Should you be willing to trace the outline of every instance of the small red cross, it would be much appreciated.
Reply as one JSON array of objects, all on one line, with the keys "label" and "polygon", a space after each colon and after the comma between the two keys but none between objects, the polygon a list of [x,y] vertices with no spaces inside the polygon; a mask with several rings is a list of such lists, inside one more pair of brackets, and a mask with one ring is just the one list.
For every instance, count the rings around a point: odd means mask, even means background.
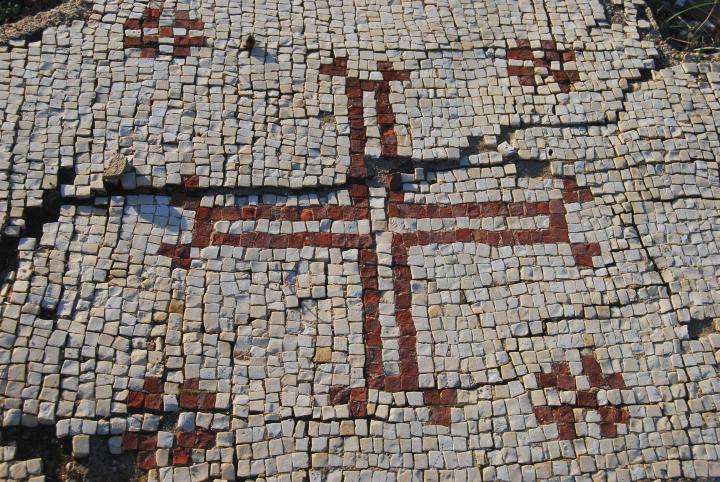
[{"label": "small red cross", "polygon": [[567,362],[553,364],[551,372],[537,374],[536,378],[539,388],[555,388],[559,390],[574,392],[577,398],[574,405],[565,404],[558,406],[538,406],[533,409],[539,425],[558,423],[559,440],[569,440],[577,438],[573,408],[593,409],[597,411],[601,419],[601,437],[610,438],[617,436],[617,423],[627,423],[629,419],[629,413],[627,409],[608,406],[598,406],[597,393],[599,388],[612,389],[624,388],[624,381],[621,373],[603,374],[599,364],[592,355],[584,355],[581,359],[583,368],[582,372],[588,379],[591,388],[584,390],[577,390],[576,379],[571,373]]},{"label": "small red cross", "polygon": [[[541,41],[540,49],[531,49],[529,40],[518,40],[516,48],[507,49],[507,61],[523,61],[523,66],[508,65],[507,71],[509,76],[518,77],[522,86],[535,86],[536,69],[541,68],[548,72],[544,76],[551,75],[558,84],[562,92],[569,92],[572,83],[580,80],[577,68],[569,69],[566,64],[576,61],[576,53],[572,50],[559,50],[554,41]],[[552,69],[553,62],[557,63],[558,68]]]},{"label": "small red cross", "polygon": [[[161,9],[146,8],[143,13],[143,17],[139,19],[128,19],[124,25],[124,48],[141,48],[141,57],[148,58],[154,58],[159,54],[159,45],[164,44],[173,45],[173,57],[187,57],[190,53],[190,46],[202,46],[206,43],[203,35],[191,35],[190,31],[200,31],[204,29],[204,22],[200,20],[191,20],[187,11],[177,11],[173,23],[168,26],[160,26]],[[175,35],[175,29],[185,30],[184,34]]]},{"label": "small red cross", "polygon": [[[209,449],[214,448],[216,435],[211,431],[197,429],[193,432],[176,431],[175,435],[171,463],[175,466],[189,465],[192,448]],[[163,385],[162,380],[157,377],[145,377],[143,389],[139,391],[131,390],[128,396],[127,405],[129,412],[140,412],[163,413],[164,409],[162,401]],[[156,467],[157,433],[139,432],[127,432],[123,435],[122,446],[124,451],[137,451],[137,465],[144,470],[149,470]],[[199,389],[199,378],[185,380],[179,393],[179,403],[181,411],[215,411],[216,394]]]}]

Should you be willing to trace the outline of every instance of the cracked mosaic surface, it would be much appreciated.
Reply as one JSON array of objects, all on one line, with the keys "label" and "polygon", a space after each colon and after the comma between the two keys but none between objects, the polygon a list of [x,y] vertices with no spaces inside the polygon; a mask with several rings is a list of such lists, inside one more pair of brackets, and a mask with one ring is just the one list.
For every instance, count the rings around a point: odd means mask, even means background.
[{"label": "cracked mosaic surface", "polygon": [[[720,64],[702,63],[656,68],[657,49],[643,38],[642,3],[628,0],[453,2],[152,0],[140,1],[93,0],[90,19],[45,30],[40,39],[0,45],[0,225],[4,252],[9,253],[0,298],[0,417],[6,430],[50,425],[79,460],[91,455],[91,440],[102,440],[112,455],[130,454],[149,480],[379,481],[444,480],[621,480],[720,478],[718,285]],[[0,451],[0,479],[42,480],[42,462],[22,459],[10,443]]]}]

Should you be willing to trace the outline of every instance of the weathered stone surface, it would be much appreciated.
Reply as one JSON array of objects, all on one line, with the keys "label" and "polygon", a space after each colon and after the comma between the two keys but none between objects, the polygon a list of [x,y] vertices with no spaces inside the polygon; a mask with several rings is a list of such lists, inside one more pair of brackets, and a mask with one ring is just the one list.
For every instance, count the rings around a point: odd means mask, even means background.
[{"label": "weathered stone surface", "polygon": [[128,161],[126,156],[120,153],[116,153],[116,154],[112,156],[108,165],[105,169],[103,173],[103,180],[111,182],[117,182],[122,175],[126,172],[128,165]]},{"label": "weathered stone surface", "polygon": [[[0,293],[0,411],[3,427],[53,425],[59,438],[71,437],[74,456],[87,458],[91,436],[106,440],[111,455],[130,454],[148,480],[630,480],[717,477],[717,358],[720,296],[718,138],[720,66],[707,62],[655,69],[656,49],[639,28],[637,2],[623,2],[613,19],[599,1],[495,2],[220,2],[205,0],[165,5],[96,0],[89,20],[46,30],[39,40],[0,47],[0,222],[3,245],[13,247]],[[36,460],[17,460],[10,444],[1,450],[0,479],[36,475]]]}]

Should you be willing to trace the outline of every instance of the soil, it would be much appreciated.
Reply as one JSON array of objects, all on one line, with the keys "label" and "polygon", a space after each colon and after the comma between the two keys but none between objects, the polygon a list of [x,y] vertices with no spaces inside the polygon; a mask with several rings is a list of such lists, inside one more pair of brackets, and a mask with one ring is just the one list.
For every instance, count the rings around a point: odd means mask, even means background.
[{"label": "soil", "polygon": [[[659,51],[659,56],[656,60],[656,68],[659,69],[680,64],[684,62],[720,62],[720,45],[717,40],[711,42],[710,37],[704,37],[704,41],[691,46],[670,39],[670,32],[664,27],[662,19],[666,19],[670,16],[666,13],[667,5],[671,4],[676,0],[646,0],[646,7],[638,6],[638,20],[645,21],[645,26],[638,26],[644,40],[651,40]],[[614,0],[603,0],[609,20],[615,24],[625,24],[624,8]],[[720,15],[720,0],[719,1],[716,14]],[[664,5],[662,12],[658,8],[659,3]],[[699,0],[688,0],[694,2]]]},{"label": "soil", "polygon": [[58,481],[63,463],[70,453],[70,447],[69,440],[58,440],[55,435],[55,427],[40,425],[36,427],[4,427],[0,433],[0,440],[4,446],[13,442],[16,446],[15,460],[27,460],[37,458],[42,458],[43,466],[43,471],[48,481]]},{"label": "soil", "polygon": [[91,445],[90,456],[84,459],[74,460],[71,454],[72,438],[62,439],[56,439],[54,426],[40,425],[36,427],[11,427],[3,428],[0,432],[0,443],[5,444],[14,443],[17,448],[15,460],[24,460],[42,458],[43,472],[47,482],[118,482],[141,481],[145,480],[145,474],[141,475],[135,464],[135,460],[132,454],[114,455],[110,454],[107,444],[107,439],[103,437],[91,437]]},{"label": "soil", "polygon": [[678,64],[684,62],[720,62],[720,4],[720,0],[715,8],[711,6],[691,10],[672,19],[675,14],[694,5],[707,3],[707,0],[689,0],[681,7],[675,7],[676,0],[648,0],[644,13],[652,28],[646,33],[646,38],[653,41],[661,52],[663,56],[660,67]]},{"label": "soil", "polygon": [[62,2],[58,0],[0,0],[0,24],[11,23],[29,15],[33,15],[39,12],[48,10],[57,6]]},{"label": "soil", "polygon": [[[45,28],[69,23],[74,20],[84,18],[89,14],[90,10],[88,3],[84,0],[0,0],[0,45],[16,39],[26,39],[31,40],[38,38]],[[19,15],[4,17],[2,7],[11,3],[20,3],[24,5]]]}]

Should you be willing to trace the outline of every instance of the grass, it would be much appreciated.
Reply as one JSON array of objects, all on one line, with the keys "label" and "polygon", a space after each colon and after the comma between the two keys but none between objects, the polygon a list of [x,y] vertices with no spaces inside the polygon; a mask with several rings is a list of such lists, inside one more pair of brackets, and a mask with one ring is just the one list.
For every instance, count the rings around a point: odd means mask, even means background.
[{"label": "grass", "polygon": [[649,0],[649,5],[652,9],[659,26],[661,35],[672,45],[680,50],[693,51],[703,51],[720,49],[720,0]]}]

